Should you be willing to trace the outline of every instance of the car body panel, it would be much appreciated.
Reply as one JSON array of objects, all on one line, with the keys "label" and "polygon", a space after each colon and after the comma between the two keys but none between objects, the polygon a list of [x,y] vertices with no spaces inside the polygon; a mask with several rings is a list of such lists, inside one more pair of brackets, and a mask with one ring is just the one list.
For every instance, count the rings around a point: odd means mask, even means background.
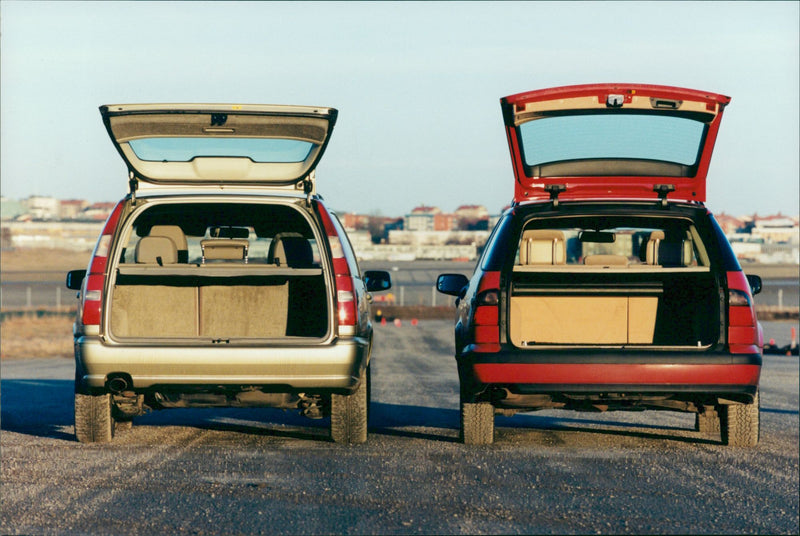
[{"label": "car body panel", "polygon": [[124,373],[131,377],[133,390],[148,389],[160,386],[201,385],[254,385],[262,387],[281,387],[295,389],[352,391],[358,384],[359,376],[369,363],[370,333],[365,337],[352,337],[340,338],[326,344],[270,344],[183,346],[106,344],[100,337],[82,336],[75,340],[78,375],[75,380],[84,388],[102,388],[113,374]]},{"label": "car body panel", "polygon": [[136,189],[187,187],[257,186],[262,189],[314,191],[313,172],[326,147],[338,115],[337,109],[322,107],[231,104],[118,104],[101,106],[100,111],[109,136],[128,167]]},{"label": "car body panel", "polygon": [[[515,177],[514,202],[549,199],[556,196],[560,199],[643,199],[667,196],[671,199],[702,202],[706,201],[706,181],[712,153],[723,111],[730,100],[728,96],[676,87],[639,84],[591,84],[545,89],[516,94],[500,99]],[[666,121],[664,137],[667,141],[676,137],[670,130],[676,122],[697,124],[698,145],[693,154],[690,147],[682,147],[683,152],[688,152],[694,161],[677,163],[664,158],[631,157],[640,149],[631,146],[641,143],[647,151],[656,151],[663,143],[647,146],[647,131],[609,133],[598,128],[596,135],[586,134],[584,146],[575,148],[577,155],[583,154],[584,158],[562,160],[557,149],[551,159],[540,162],[526,160],[533,158],[531,154],[526,155],[523,129],[541,120],[560,121],[572,120],[586,124],[599,118],[610,122],[631,121],[641,123],[652,118],[658,126]],[[575,139],[575,129],[563,130],[563,135]],[[559,134],[560,130],[553,130],[551,137]],[[649,127],[648,122],[639,128]]]}]

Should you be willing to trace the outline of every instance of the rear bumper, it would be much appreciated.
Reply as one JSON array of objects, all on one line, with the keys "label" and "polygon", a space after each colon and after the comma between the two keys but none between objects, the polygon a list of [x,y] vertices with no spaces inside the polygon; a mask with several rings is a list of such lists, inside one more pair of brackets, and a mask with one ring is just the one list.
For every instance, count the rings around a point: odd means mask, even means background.
[{"label": "rear bumper", "polygon": [[76,387],[93,389],[104,388],[109,377],[120,374],[129,376],[136,391],[151,389],[170,388],[180,390],[180,386],[193,387],[254,386],[267,387],[277,391],[326,391],[349,392],[356,388],[369,359],[370,344],[367,338],[357,337],[341,339],[322,345],[246,346],[128,346],[104,344],[98,337],[85,336],[75,339]]},{"label": "rear bumper", "polygon": [[754,394],[759,383],[762,359],[760,354],[734,354],[715,352],[702,352],[591,350],[510,350],[491,353],[471,352],[469,348],[458,360],[462,370],[470,374],[473,384],[515,386],[519,392],[534,393],[598,392],[677,393],[697,393],[722,395],[739,393]]}]

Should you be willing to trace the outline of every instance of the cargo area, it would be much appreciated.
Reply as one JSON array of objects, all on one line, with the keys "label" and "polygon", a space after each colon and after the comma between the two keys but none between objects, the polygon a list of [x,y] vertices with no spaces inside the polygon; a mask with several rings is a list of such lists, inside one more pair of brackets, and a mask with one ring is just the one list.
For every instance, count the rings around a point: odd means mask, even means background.
[{"label": "cargo area", "polygon": [[245,205],[216,203],[212,205],[193,204],[157,205],[141,213],[127,231],[130,236],[114,270],[110,295],[110,332],[114,338],[199,338],[213,343],[242,338],[324,337],[329,332],[330,300],[313,231],[300,211],[290,206],[261,204]]},{"label": "cargo area", "polygon": [[717,343],[720,333],[720,320],[718,283],[712,274],[704,248],[698,245],[699,236],[694,228],[677,226],[666,231],[627,227],[610,231],[547,229],[530,229],[523,233],[509,288],[508,313],[509,340],[518,348],[548,345],[574,345],[628,347],[706,347]]}]

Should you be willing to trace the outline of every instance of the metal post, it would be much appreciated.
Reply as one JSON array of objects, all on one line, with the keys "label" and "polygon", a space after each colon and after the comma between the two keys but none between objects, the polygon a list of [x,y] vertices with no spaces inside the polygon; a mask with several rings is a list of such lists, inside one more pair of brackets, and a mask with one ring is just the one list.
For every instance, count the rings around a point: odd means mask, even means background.
[{"label": "metal post", "polygon": [[404,304],[404,286],[400,286],[400,306],[403,306]]},{"label": "metal post", "polygon": [[32,291],[30,286],[26,287],[26,302],[27,308],[31,308],[32,304]]},{"label": "metal post", "polygon": [[57,285],[56,290],[56,305],[57,309],[60,309],[62,304],[61,299],[61,287]]},{"label": "metal post", "polygon": [[783,307],[783,289],[779,289],[778,292],[778,305],[779,309],[782,309]]},{"label": "metal post", "polygon": [[432,287],[432,302],[431,306],[434,307],[436,306],[436,286]]}]

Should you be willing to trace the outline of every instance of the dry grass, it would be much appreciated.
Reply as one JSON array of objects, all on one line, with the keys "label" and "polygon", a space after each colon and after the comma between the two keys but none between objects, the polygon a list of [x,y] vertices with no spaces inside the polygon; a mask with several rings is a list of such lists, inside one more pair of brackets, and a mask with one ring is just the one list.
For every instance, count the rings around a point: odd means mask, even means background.
[{"label": "dry grass", "polygon": [[0,257],[0,271],[61,271],[65,272],[69,270],[86,268],[91,255],[91,251],[76,251],[57,249],[31,248],[24,249],[18,248],[13,250],[3,251]]},{"label": "dry grass", "polygon": [[73,315],[55,315],[38,317],[34,315],[5,317],[0,324],[0,358],[27,358],[58,357],[69,358],[73,356],[72,335],[72,324],[74,319]]}]

